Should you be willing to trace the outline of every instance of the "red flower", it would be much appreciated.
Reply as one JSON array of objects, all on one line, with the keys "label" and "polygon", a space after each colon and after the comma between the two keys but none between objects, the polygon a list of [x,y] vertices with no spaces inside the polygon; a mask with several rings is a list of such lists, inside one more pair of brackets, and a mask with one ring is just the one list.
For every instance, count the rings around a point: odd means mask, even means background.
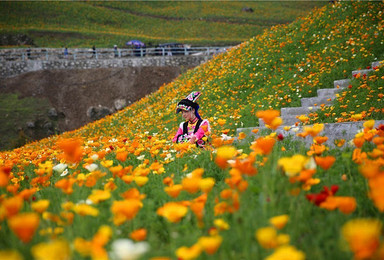
[{"label": "red flower", "polygon": [[328,187],[324,186],[322,191],[320,193],[316,194],[307,194],[306,197],[308,200],[318,206],[323,202],[325,201],[328,196],[332,196],[338,191],[339,187],[336,185],[332,185],[330,189],[330,191]]}]

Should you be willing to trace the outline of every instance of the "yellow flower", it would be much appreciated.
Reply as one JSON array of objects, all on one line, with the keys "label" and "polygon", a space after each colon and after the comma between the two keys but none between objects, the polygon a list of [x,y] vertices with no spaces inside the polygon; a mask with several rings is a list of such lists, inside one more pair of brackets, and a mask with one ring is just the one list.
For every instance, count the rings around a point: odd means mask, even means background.
[{"label": "yellow flower", "polygon": [[60,227],[57,227],[53,229],[50,227],[46,229],[41,229],[39,232],[39,233],[41,236],[48,235],[53,235],[53,238],[55,235],[62,234],[64,232],[64,228]]},{"label": "yellow flower", "polygon": [[304,127],[304,133],[307,135],[311,135],[313,137],[317,136],[324,128],[324,124],[320,124],[316,123],[311,127]]},{"label": "yellow flower", "polygon": [[17,251],[13,250],[0,250],[0,259],[9,260],[23,260],[23,258],[21,254]]},{"label": "yellow flower", "polygon": [[369,120],[365,122],[364,122],[363,126],[365,127],[363,128],[372,129],[373,129],[375,122],[375,120]]},{"label": "yellow flower", "polygon": [[214,178],[203,178],[205,179],[201,179],[199,183],[199,186],[202,191],[206,193],[209,193],[213,187],[215,183],[215,182]]},{"label": "yellow flower", "polygon": [[231,159],[237,154],[237,150],[232,146],[222,146],[217,149],[217,153],[215,161],[218,166],[223,169],[227,167],[228,165],[227,161],[230,159]]},{"label": "yellow flower", "polygon": [[271,255],[264,259],[267,260],[303,260],[305,259],[305,255],[302,251],[298,250],[294,247],[293,246],[285,245],[286,246],[282,246],[276,249],[272,255]]},{"label": "yellow flower", "polygon": [[113,164],[113,160],[102,160],[100,164],[105,167],[108,168],[112,166]]},{"label": "yellow flower", "polygon": [[36,260],[66,260],[71,258],[71,252],[70,247],[68,242],[64,240],[56,240],[46,243],[40,243],[34,246],[33,246],[31,250],[32,254]]},{"label": "yellow flower", "polygon": [[195,259],[200,256],[202,250],[200,246],[197,243],[189,248],[184,246],[177,249],[176,252],[176,256],[180,259],[187,260],[191,260]]},{"label": "yellow flower", "polygon": [[308,160],[308,158],[302,155],[298,154],[291,157],[283,157],[279,159],[278,164],[279,167],[282,167],[287,176],[292,177],[300,173],[304,168]]},{"label": "yellow flower", "polygon": [[275,130],[281,125],[283,124],[283,121],[281,117],[277,117],[274,119],[273,120],[270,125],[267,125],[267,127],[272,129]]},{"label": "yellow flower", "polygon": [[46,211],[49,206],[50,202],[49,200],[39,200],[39,201],[32,203],[31,204],[31,208],[35,211],[39,213],[41,213],[45,211]]},{"label": "yellow flower", "polygon": [[284,215],[276,216],[269,219],[269,223],[274,226],[274,227],[278,229],[282,229],[285,226],[289,219],[289,216],[285,214]]},{"label": "yellow flower", "polygon": [[90,255],[91,253],[91,247],[92,245],[90,241],[86,241],[85,239],[81,238],[76,238],[74,241],[74,247],[77,252],[82,256],[85,257]]},{"label": "yellow flower", "polygon": [[222,219],[215,219],[214,221],[214,225],[218,228],[222,230],[228,230],[229,228],[229,224]]},{"label": "yellow flower", "polygon": [[309,118],[308,117],[304,115],[301,115],[297,118],[303,123],[305,123],[309,121]]},{"label": "yellow flower", "polygon": [[105,190],[99,190],[95,189],[97,190],[92,190],[92,193],[89,197],[88,195],[88,199],[92,201],[92,202],[96,204],[100,202],[100,201],[104,201],[110,198],[111,196],[110,192]]},{"label": "yellow flower", "polygon": [[289,244],[290,240],[290,236],[286,234],[279,234],[277,237],[277,241],[279,246]]},{"label": "yellow flower", "polygon": [[91,216],[97,216],[99,213],[98,209],[95,208],[89,205],[85,204],[78,204],[73,207],[73,211],[82,216],[90,215]]},{"label": "yellow flower", "polygon": [[376,219],[354,219],[347,222],[342,228],[342,234],[344,238],[348,243],[351,251],[355,254],[355,259],[367,259],[373,256],[374,252],[379,248],[380,240],[380,236],[382,227],[382,223]]},{"label": "yellow flower", "polygon": [[144,176],[136,176],[135,175],[134,180],[139,187],[140,185],[140,187],[145,185],[148,181],[149,180],[148,177]]},{"label": "yellow flower", "polygon": [[167,220],[173,223],[178,222],[187,214],[188,210],[189,209],[185,206],[179,203],[174,202],[171,202],[167,203],[162,207],[157,210],[157,214],[166,218],[167,218]]},{"label": "yellow flower", "polygon": [[271,227],[265,227],[257,230],[255,236],[257,237],[256,238],[262,247],[268,249],[275,248],[278,246],[277,233],[275,228]]},{"label": "yellow flower", "polygon": [[66,202],[65,202],[61,204],[61,207],[65,210],[69,211],[70,209],[71,211],[74,206],[74,203],[70,201]]},{"label": "yellow flower", "polygon": [[224,119],[218,119],[217,121],[220,126],[223,126],[226,122],[226,120]]},{"label": "yellow flower", "polygon": [[199,238],[198,242],[197,242],[204,251],[208,254],[213,254],[217,251],[220,246],[222,242],[222,237],[218,235],[214,236],[206,236]]}]

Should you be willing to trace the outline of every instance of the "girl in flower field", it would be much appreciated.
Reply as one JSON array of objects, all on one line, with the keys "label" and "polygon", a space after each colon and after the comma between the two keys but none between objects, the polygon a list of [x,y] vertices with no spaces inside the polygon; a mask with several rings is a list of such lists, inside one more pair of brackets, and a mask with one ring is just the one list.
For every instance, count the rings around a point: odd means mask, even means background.
[{"label": "girl in flower field", "polygon": [[206,132],[210,131],[209,123],[206,119],[202,120],[198,112],[199,106],[195,101],[200,97],[201,93],[197,91],[194,91],[185,98],[180,101],[177,106],[176,113],[182,112],[182,116],[186,121],[181,123],[177,132],[173,139],[173,142],[180,143],[186,142],[195,143],[197,147],[204,147],[207,139],[205,135]]}]

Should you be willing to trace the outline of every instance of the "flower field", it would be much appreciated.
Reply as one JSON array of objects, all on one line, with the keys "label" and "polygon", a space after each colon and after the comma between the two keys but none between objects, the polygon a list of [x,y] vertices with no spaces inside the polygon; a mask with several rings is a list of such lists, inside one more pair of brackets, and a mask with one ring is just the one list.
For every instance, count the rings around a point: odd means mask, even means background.
[{"label": "flower field", "polygon": [[[356,76],[349,87],[338,96],[331,107],[325,108],[309,118],[317,124],[305,128],[299,135],[314,138],[310,147],[299,141],[294,141],[271,130],[257,139],[240,143],[233,142],[236,128],[257,126],[259,117],[274,128],[280,124],[279,111],[281,107],[298,106],[300,98],[314,96],[317,89],[332,87],[334,80],[350,77],[352,70],[367,67],[373,61],[384,60],[384,2],[342,2],[316,10],[311,14],[288,25],[276,26],[193,69],[122,111],[74,131],[35,142],[14,150],[0,153],[0,259],[257,259],[384,259],[383,213],[384,209],[384,126],[375,124],[374,120],[383,119],[383,96],[384,66],[378,66],[372,74]],[[181,120],[175,114],[176,103],[195,89],[203,93],[199,101],[202,116],[210,121],[212,132],[207,132],[211,145],[205,149],[199,149],[188,144],[174,144],[170,141]],[[362,130],[351,140],[338,140],[335,148],[331,148],[322,132],[324,122],[366,121]],[[239,139],[249,140],[248,136],[240,135]]]}]

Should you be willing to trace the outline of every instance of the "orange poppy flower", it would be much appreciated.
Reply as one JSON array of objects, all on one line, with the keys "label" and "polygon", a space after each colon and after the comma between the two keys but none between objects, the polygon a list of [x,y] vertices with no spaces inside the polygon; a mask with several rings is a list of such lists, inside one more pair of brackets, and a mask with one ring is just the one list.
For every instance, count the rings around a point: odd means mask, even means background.
[{"label": "orange poppy flower", "polygon": [[83,142],[82,141],[81,139],[77,138],[70,138],[66,139],[62,139],[58,141],[57,140],[57,144],[62,151],[63,149],[64,155],[64,159],[69,162],[74,163],[76,163],[80,161],[83,156],[83,150],[81,146]]},{"label": "orange poppy flower", "polygon": [[333,165],[336,159],[334,156],[329,156],[323,157],[315,156],[315,160],[316,164],[320,166],[322,169],[327,170]]},{"label": "orange poppy flower", "polygon": [[131,238],[136,241],[142,241],[146,239],[147,235],[147,230],[143,228],[139,228],[141,229],[137,229],[131,232],[130,235]]},{"label": "orange poppy flower", "polygon": [[[5,211],[5,216],[8,218],[17,214],[23,205],[23,199],[17,196],[9,198],[3,200],[1,204],[1,206]],[[0,214],[0,218],[1,220],[1,216]]]},{"label": "orange poppy flower", "polygon": [[72,189],[73,184],[77,181],[73,178],[71,177],[67,179],[62,179],[55,183],[55,187],[60,188],[65,194],[69,194],[73,193],[73,187]]},{"label": "orange poppy flower", "polygon": [[200,188],[199,185],[201,178],[199,177],[189,177],[191,178],[186,177],[185,179],[184,177],[181,184],[184,190],[190,193],[196,193],[199,189]]},{"label": "orange poppy flower", "polygon": [[242,140],[246,138],[246,134],[244,132],[240,132],[238,138],[240,140]]},{"label": "orange poppy flower", "polygon": [[120,194],[122,198],[124,198],[126,200],[131,199],[142,200],[147,196],[144,194],[140,194],[139,190],[135,188],[132,188],[128,190],[121,194]]},{"label": "orange poppy flower", "polygon": [[27,243],[31,241],[35,232],[37,229],[39,225],[40,219],[38,214],[36,213],[23,213],[16,215],[8,219],[8,223],[9,227],[22,242]]},{"label": "orange poppy flower", "polygon": [[345,214],[349,214],[353,212],[356,208],[356,202],[355,198],[351,197],[332,196],[328,196],[325,201],[320,204],[319,206],[328,210],[334,210],[337,208],[342,212]]},{"label": "orange poppy flower", "polygon": [[361,148],[363,145],[365,141],[364,137],[362,136],[360,137],[355,137],[353,140],[354,143],[357,148]]},{"label": "orange poppy flower", "polygon": [[116,159],[122,162],[124,162],[126,159],[129,153],[128,151],[120,151],[122,152],[117,152],[116,155]]},{"label": "orange poppy flower", "polygon": [[10,174],[13,166],[9,164],[9,165],[0,166],[0,187],[4,187],[7,186],[9,179]]},{"label": "orange poppy flower", "polygon": [[262,118],[266,125],[271,125],[274,119],[280,116],[280,111],[278,110],[266,110],[262,111],[258,111],[256,114],[256,115],[258,118]]},{"label": "orange poppy flower", "polygon": [[322,144],[328,140],[328,137],[324,136],[316,136],[314,139],[314,141],[318,144]]},{"label": "orange poppy flower", "polygon": [[111,210],[114,215],[114,224],[118,226],[119,225],[123,224],[125,221],[133,219],[143,205],[141,201],[137,199],[126,199],[128,200],[118,201],[114,201],[111,207]]},{"label": "orange poppy flower", "polygon": [[265,155],[269,154],[272,150],[276,142],[277,141],[273,138],[269,136],[265,136],[267,137],[260,137],[252,144],[250,148],[254,150],[257,153]]},{"label": "orange poppy flower", "polygon": [[178,197],[178,196],[183,188],[184,187],[180,184],[178,184],[174,185],[168,186],[164,188],[165,192],[171,197],[174,198]]}]

